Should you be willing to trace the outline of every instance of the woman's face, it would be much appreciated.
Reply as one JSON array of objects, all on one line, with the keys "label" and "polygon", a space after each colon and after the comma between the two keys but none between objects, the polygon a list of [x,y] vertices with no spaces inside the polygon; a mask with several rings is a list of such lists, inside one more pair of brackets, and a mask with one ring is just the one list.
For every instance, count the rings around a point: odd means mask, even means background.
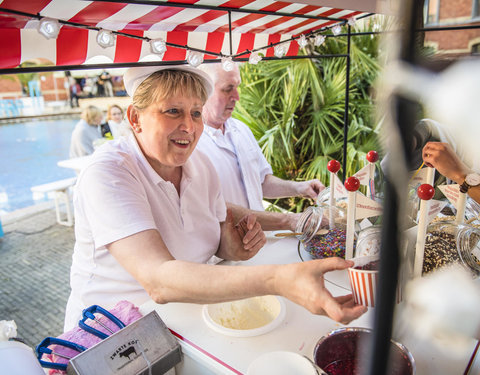
[{"label": "woman's face", "polygon": [[183,166],[193,151],[203,130],[202,109],[204,104],[200,98],[181,95],[177,95],[152,104],[143,110],[139,111],[134,108],[129,108],[129,117],[141,148],[151,165],[158,173],[159,169]]},{"label": "woman's face", "polygon": [[111,120],[117,123],[119,123],[121,122],[123,118],[123,114],[121,110],[120,109],[116,107],[112,107],[110,110],[110,116]]}]

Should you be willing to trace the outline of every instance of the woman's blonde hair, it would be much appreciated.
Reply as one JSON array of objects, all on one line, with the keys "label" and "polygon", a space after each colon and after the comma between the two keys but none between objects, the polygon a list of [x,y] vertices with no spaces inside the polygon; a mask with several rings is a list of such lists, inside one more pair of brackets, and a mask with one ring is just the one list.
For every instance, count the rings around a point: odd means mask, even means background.
[{"label": "woman's blonde hair", "polygon": [[141,110],[146,108],[153,103],[157,101],[162,101],[169,97],[181,94],[200,98],[204,104],[208,97],[205,87],[201,78],[197,75],[186,71],[176,70],[170,70],[166,69],[154,73],[147,78],[139,85],[134,94],[132,102],[136,108]]},{"label": "woman's blonde hair", "polygon": [[112,120],[111,114],[111,110],[115,108],[119,109],[123,117],[124,112],[122,108],[119,105],[115,104],[111,104],[107,109],[107,114],[106,119],[108,120]]},{"label": "woman's blonde hair", "polygon": [[103,117],[103,111],[99,108],[95,106],[91,105],[87,107],[82,111],[81,118],[85,121],[90,125],[96,125],[98,124],[94,124],[94,120],[99,117]]}]

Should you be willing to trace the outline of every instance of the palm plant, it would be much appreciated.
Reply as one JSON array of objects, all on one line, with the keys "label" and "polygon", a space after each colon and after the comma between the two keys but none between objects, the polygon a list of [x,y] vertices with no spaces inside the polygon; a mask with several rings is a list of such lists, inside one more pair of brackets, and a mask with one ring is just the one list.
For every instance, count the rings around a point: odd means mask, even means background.
[{"label": "palm plant", "polygon": [[[325,54],[344,54],[346,50],[346,38],[330,38],[320,47],[308,52],[319,55],[319,59],[278,60],[260,63],[256,65],[246,64],[241,67],[242,83],[239,101],[234,116],[249,125],[259,144],[277,176],[287,179],[300,180],[318,178],[328,186],[328,172],[326,167],[329,160],[334,159],[342,161],[346,72],[346,58],[321,58]],[[351,176],[366,163],[365,155],[369,150],[378,148],[373,112],[373,103],[370,91],[379,69],[377,61],[378,36],[352,36],[349,105],[349,118],[346,171],[342,171],[344,176]],[[283,208],[301,211],[307,202],[297,199],[289,199],[278,202]],[[371,31],[372,26],[367,24],[364,28]]]}]

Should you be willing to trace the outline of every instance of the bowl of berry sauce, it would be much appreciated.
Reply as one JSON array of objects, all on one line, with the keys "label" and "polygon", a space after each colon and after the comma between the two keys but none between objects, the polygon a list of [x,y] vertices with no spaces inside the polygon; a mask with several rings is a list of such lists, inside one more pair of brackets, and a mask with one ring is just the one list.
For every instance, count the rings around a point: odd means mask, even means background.
[{"label": "bowl of berry sauce", "polygon": [[[368,340],[373,338],[371,330],[366,328],[351,327],[337,329],[322,337],[316,344],[313,357],[316,364],[320,367],[329,375],[355,375],[364,373],[366,362],[370,357],[368,349],[370,345]],[[416,370],[414,358],[406,347],[400,343],[390,340],[390,353],[387,374],[392,375],[414,375]]]}]

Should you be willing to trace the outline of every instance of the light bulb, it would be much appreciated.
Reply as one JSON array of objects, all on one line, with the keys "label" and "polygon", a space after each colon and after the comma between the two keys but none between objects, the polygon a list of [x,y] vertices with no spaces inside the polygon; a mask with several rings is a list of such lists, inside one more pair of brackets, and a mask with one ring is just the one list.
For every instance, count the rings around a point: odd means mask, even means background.
[{"label": "light bulb", "polygon": [[105,48],[113,46],[115,43],[115,37],[113,33],[109,31],[105,30],[101,29],[103,30],[99,30],[99,31],[96,38],[97,42],[101,47]]},{"label": "light bulb", "polygon": [[334,26],[331,30],[333,34],[334,35],[336,36],[340,34],[341,32],[341,26],[338,24]]},{"label": "light bulb", "polygon": [[314,42],[315,46],[319,46],[323,44],[326,38],[324,35],[317,35],[314,40]]},{"label": "light bulb", "polygon": [[204,57],[202,53],[190,50],[188,50],[187,55],[187,62],[193,67],[197,67],[203,63]]},{"label": "light bulb", "polygon": [[351,26],[354,26],[356,24],[356,20],[355,17],[350,17],[347,22],[349,22],[347,23]]},{"label": "light bulb", "polygon": [[165,41],[161,38],[157,39],[154,39],[150,41],[150,46],[151,52],[155,54],[162,55],[166,52],[167,48]]},{"label": "light bulb", "polygon": [[252,52],[249,58],[249,63],[255,65],[262,60],[262,56],[257,52]]},{"label": "light bulb", "polygon": [[234,62],[233,62],[231,57],[222,57],[221,59],[221,63],[224,70],[228,72],[233,70],[234,68]]},{"label": "light bulb", "polygon": [[299,38],[298,41],[297,41],[300,47],[301,48],[305,48],[305,47],[308,43],[307,39],[306,39],[305,35],[302,34]]},{"label": "light bulb", "polygon": [[60,29],[60,24],[57,20],[49,18],[42,18],[37,28],[38,32],[46,38],[49,39],[53,38],[53,39],[57,37]]},{"label": "light bulb", "polygon": [[281,43],[283,44],[279,44],[274,47],[274,54],[277,58],[281,58],[282,57],[286,54],[287,50],[287,47],[285,43]]}]

